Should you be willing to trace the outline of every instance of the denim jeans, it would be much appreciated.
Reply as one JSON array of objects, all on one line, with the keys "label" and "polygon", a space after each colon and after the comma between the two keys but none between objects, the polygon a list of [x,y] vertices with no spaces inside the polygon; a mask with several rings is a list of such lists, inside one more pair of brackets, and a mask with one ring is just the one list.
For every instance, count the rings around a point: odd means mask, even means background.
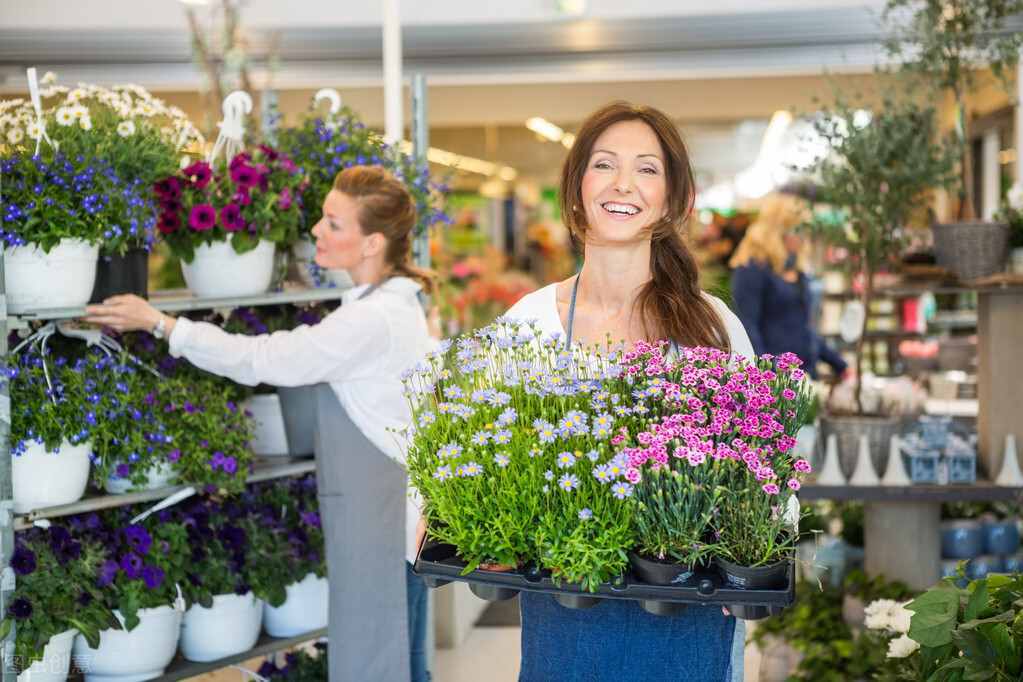
[{"label": "denim jeans", "polygon": [[432,678],[427,665],[426,639],[428,623],[428,588],[420,577],[413,572],[411,564],[406,561],[409,640],[410,650],[411,682],[430,682]]},{"label": "denim jeans", "polygon": [[724,616],[719,606],[692,606],[676,616],[656,616],[643,611],[635,601],[608,599],[591,608],[575,610],[560,606],[552,596],[528,592],[520,592],[522,622],[522,658],[519,682],[620,682],[632,680],[647,682],[729,682],[742,679],[742,645],[733,646],[733,638],[743,635],[734,618]]}]

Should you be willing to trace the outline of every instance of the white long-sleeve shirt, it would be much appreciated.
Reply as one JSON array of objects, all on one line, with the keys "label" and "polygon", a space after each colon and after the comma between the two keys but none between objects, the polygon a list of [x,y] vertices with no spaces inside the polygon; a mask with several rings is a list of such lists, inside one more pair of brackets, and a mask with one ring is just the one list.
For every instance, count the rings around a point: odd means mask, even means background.
[{"label": "white long-sleeve shirt", "polygon": [[[200,368],[247,385],[297,386],[329,382],[352,421],[383,453],[405,466],[404,447],[389,429],[404,429],[412,420],[400,377],[403,371],[415,365],[437,346],[428,332],[425,317],[417,297],[420,285],[406,277],[393,277],[364,299],[358,298],[370,285],[356,287],[342,293],[342,305],[317,324],[259,336],[231,335],[215,325],[178,318],[169,339],[170,351],[174,357],[183,357]],[[410,496],[406,511],[406,558],[415,560],[415,529],[419,514],[419,504]]]}]

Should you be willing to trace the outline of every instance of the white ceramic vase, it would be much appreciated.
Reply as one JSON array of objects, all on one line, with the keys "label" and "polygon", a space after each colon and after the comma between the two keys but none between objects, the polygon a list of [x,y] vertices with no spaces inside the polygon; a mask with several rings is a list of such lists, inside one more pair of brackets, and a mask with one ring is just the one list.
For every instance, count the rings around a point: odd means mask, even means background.
[{"label": "white ceramic vase", "polygon": [[206,608],[195,604],[184,613],[181,630],[181,652],[186,659],[197,662],[208,662],[243,652],[252,648],[258,639],[261,625],[263,602],[255,597],[251,591],[243,595],[227,594],[214,596],[212,608]]},{"label": "white ceramic vase", "polygon": [[65,439],[55,452],[48,451],[42,443],[32,442],[21,455],[12,455],[12,482],[14,494],[13,507],[15,513],[26,513],[36,509],[72,503],[82,498],[88,483],[92,450],[91,443],[72,445]]},{"label": "white ceramic vase", "polygon": [[194,295],[201,298],[217,298],[247,296],[265,293],[269,288],[273,277],[275,245],[268,240],[261,240],[255,249],[242,254],[236,253],[228,240],[197,246],[192,263],[181,262],[183,275],[187,285]]},{"label": "white ceramic vase", "polygon": [[68,678],[73,646],[78,631],[71,629],[50,638],[44,649],[42,659],[33,663],[17,676],[17,682],[63,682]]},{"label": "white ceramic vase", "polygon": [[78,239],[63,239],[47,253],[34,244],[4,250],[4,275],[9,312],[15,313],[30,309],[83,306],[87,303],[92,293],[95,281],[99,247]]},{"label": "white ceramic vase", "polygon": [[[92,649],[81,635],[75,640],[74,653],[76,664],[84,670],[86,682],[136,682],[160,677],[175,655],[179,640],[182,612],[170,605],[156,608],[139,610],[140,623],[131,631],[107,629],[100,633],[100,646]],[[124,620],[119,612],[115,611],[115,615],[124,627]]]},{"label": "white ceramic vase", "polygon": [[275,637],[293,637],[319,628],[326,627],[328,618],[328,609],[329,589],[327,579],[318,577],[310,572],[300,581],[286,587],[286,600],[280,607],[274,607],[264,603],[263,614],[263,626],[268,635]]},{"label": "white ceramic vase", "polygon": [[860,434],[858,454],[855,470],[849,481],[850,485],[861,486],[876,486],[880,482],[875,469],[871,458],[869,438],[866,434]]},{"label": "white ceramic vase", "polygon": [[277,393],[253,395],[243,403],[242,407],[252,415],[254,430],[251,444],[252,450],[256,455],[271,456],[287,456],[289,451],[280,399]]}]

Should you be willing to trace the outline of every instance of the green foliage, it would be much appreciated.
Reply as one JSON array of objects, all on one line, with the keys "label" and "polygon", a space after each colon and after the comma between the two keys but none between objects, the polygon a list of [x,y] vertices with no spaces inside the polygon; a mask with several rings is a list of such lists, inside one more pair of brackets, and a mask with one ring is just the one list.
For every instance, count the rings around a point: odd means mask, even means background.
[{"label": "green foliage", "polygon": [[260,667],[257,672],[262,677],[273,682],[328,682],[327,649],[326,642],[318,642],[313,645],[315,654],[303,649],[286,653],[284,657],[284,665],[279,665],[273,657],[267,659]]},{"label": "green foliage", "polygon": [[720,484],[723,467],[715,463],[710,467],[696,467],[692,473],[666,469],[659,469],[649,472],[637,486],[635,493],[636,500],[635,521],[639,537],[639,554],[663,560],[669,557],[686,566],[696,566],[704,561],[712,548],[708,536],[715,510],[721,502],[724,489]]},{"label": "green foliage", "polygon": [[100,630],[112,627],[118,629],[120,625],[104,605],[102,590],[96,585],[96,573],[107,556],[103,547],[97,542],[73,539],[64,526],[55,525],[46,530],[34,529],[18,535],[11,563],[16,575],[16,585],[0,624],[0,636],[4,637],[15,627],[15,647],[16,667],[23,669],[42,658],[44,648],[50,638],[71,629],[77,630],[94,646],[98,646]]},{"label": "green foliage", "polygon": [[1023,575],[992,574],[983,579],[973,581],[965,588],[958,588],[955,583],[962,575],[945,579],[906,606],[914,612],[908,636],[921,645],[919,656],[920,679],[937,682],[960,682],[968,680],[1018,681],[1023,675]]}]

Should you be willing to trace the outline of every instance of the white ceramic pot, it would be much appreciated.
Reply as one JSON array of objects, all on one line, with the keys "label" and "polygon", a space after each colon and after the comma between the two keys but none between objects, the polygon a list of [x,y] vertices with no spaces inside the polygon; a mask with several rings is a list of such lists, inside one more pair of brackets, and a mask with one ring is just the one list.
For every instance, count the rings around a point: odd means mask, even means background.
[{"label": "white ceramic pot", "polygon": [[309,287],[335,287],[346,289],[354,286],[348,271],[341,269],[325,269],[315,263],[315,255],[316,249],[314,241],[301,240],[292,246],[292,253],[300,280]]},{"label": "white ceramic pot", "polygon": [[1010,253],[1010,257],[1011,271],[1016,274],[1023,274],[1023,247],[1013,249]]},{"label": "white ceramic pot", "polygon": [[327,579],[318,577],[310,572],[300,581],[286,587],[286,601],[279,607],[274,607],[264,603],[263,616],[264,628],[269,635],[275,637],[293,637],[319,628],[326,627],[328,619],[329,588]]},{"label": "white ceramic pot", "polygon": [[104,489],[110,494],[123,494],[129,492],[135,492],[153,490],[171,485],[177,480],[177,473],[169,462],[161,462],[151,466],[147,471],[147,478],[144,484],[134,487],[129,478],[122,478],[112,475],[104,482]]},{"label": "white ceramic pot", "polygon": [[243,595],[227,594],[214,596],[212,607],[208,609],[196,604],[186,611],[182,621],[180,650],[186,659],[197,662],[208,662],[243,652],[252,648],[258,639],[260,632],[263,602],[255,597],[251,591]]},{"label": "white ceramic pot", "polygon": [[7,300],[10,313],[29,309],[84,306],[91,296],[95,281],[99,247],[78,239],[62,239],[48,254],[34,244],[4,250],[4,272]]},{"label": "white ceramic pot", "polygon": [[37,509],[71,503],[81,499],[85,491],[89,476],[92,447],[91,443],[72,445],[65,439],[55,452],[49,452],[43,444],[33,441],[21,455],[12,455],[12,482],[14,493],[13,505],[15,513],[24,513]]},{"label": "white ceramic pot", "polygon": [[269,456],[287,456],[289,451],[279,395],[275,393],[253,395],[242,404],[243,409],[251,413],[254,427],[251,446],[254,453],[258,455]]},{"label": "white ceramic pot", "polygon": [[204,298],[234,297],[263,294],[268,290],[273,277],[275,245],[267,240],[261,240],[256,248],[243,254],[237,254],[228,240],[196,247],[192,263],[181,262],[184,279],[188,287],[197,297]]},{"label": "white ceramic pot", "polygon": [[77,631],[72,629],[51,637],[44,649],[42,659],[33,663],[17,676],[17,682],[64,682],[68,677],[72,653],[72,648]]},{"label": "white ceramic pot", "polygon": [[[136,682],[161,676],[175,655],[179,639],[182,612],[170,606],[139,610],[140,623],[131,631],[107,629],[100,633],[100,646],[96,649],[91,648],[82,636],[77,637],[74,644],[75,663],[85,672],[85,682]],[[124,626],[124,620],[119,612],[115,611],[115,615]]]}]

